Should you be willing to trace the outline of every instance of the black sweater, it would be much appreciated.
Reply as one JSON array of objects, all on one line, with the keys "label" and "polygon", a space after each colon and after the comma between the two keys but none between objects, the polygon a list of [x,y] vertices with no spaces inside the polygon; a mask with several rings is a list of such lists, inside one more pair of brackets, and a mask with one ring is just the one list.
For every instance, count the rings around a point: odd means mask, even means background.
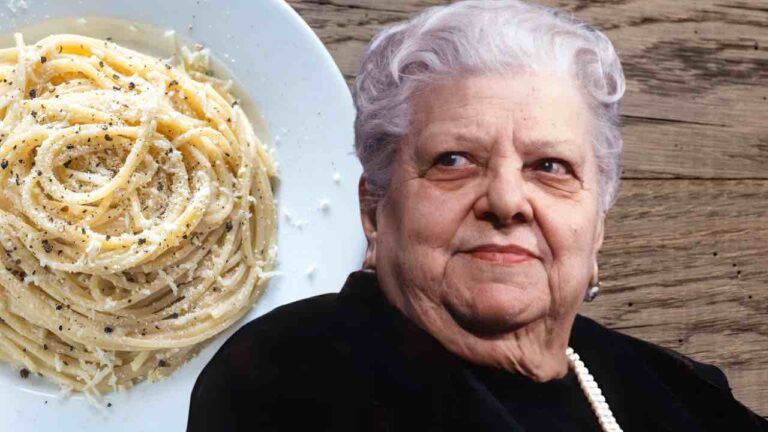
[{"label": "black sweater", "polygon": [[[192,395],[187,431],[463,431],[599,431],[598,424],[572,372],[561,379],[539,384],[519,375],[471,365],[444,349],[433,337],[416,326],[389,304],[378,288],[375,273],[353,272],[340,293],[319,296],[286,305],[246,325],[228,340],[197,379]],[[724,374],[714,366],[698,363],[680,354],[608,329],[587,318],[577,316],[569,344],[579,353],[603,392],[623,431],[768,431],[768,423],[734,399]]]}]

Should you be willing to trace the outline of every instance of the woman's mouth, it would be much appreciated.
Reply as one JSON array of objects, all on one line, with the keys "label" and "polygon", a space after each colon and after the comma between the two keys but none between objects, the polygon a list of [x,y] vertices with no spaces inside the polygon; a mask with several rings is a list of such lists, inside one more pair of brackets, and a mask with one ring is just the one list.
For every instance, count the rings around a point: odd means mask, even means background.
[{"label": "woman's mouth", "polygon": [[467,251],[473,258],[497,265],[509,266],[521,263],[535,258],[534,254],[528,250],[522,247],[514,245],[500,246],[502,245],[484,245]]}]

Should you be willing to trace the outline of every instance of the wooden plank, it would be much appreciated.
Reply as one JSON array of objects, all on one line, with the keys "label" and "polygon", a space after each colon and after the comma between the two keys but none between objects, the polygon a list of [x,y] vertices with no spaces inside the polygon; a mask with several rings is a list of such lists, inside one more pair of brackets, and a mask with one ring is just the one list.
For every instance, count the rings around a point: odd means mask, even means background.
[{"label": "wooden plank", "polygon": [[[604,30],[616,46],[624,65],[628,88],[622,107],[625,146],[624,183],[620,199],[610,216],[605,246],[601,255],[601,272],[605,289],[598,301],[585,307],[584,312],[611,327],[717,365],[726,372],[737,398],[761,415],[768,416],[768,299],[768,169],[768,6],[764,0],[734,1],[696,0],[542,0],[543,5],[562,7]],[[288,0],[325,42],[349,82],[353,81],[364,47],[377,32],[432,5],[449,3],[445,0]]]},{"label": "wooden plank", "polygon": [[[584,19],[605,30],[616,46],[624,64],[628,87],[622,109],[625,118],[624,135],[627,148],[625,159],[625,176],[636,178],[768,178],[768,107],[768,11],[759,10],[764,1],[720,3],[713,1],[625,1],[600,2],[549,0],[543,4],[565,7]],[[426,6],[448,2],[441,0],[396,0],[385,2],[370,0],[289,0],[326,44],[348,80],[353,80],[364,47],[378,31],[409,16]]]},{"label": "wooden plank", "polygon": [[375,34],[384,28],[407,18],[409,14],[403,11],[372,10],[361,7],[338,6],[324,0],[315,1],[295,0],[287,0],[313,29],[324,43],[334,58],[346,79],[350,82],[354,79],[359,66],[360,59],[365,48]]},{"label": "wooden plank", "polygon": [[[734,2],[716,1],[634,1],[596,2],[555,0],[542,2],[551,6],[566,6],[579,17],[603,29],[615,44],[624,65],[628,90],[621,110],[628,117],[659,119],[665,122],[632,123],[624,131],[627,143],[626,176],[638,177],[768,178],[768,171],[763,168],[768,159],[768,11],[765,1]],[[682,147],[682,140],[688,143],[687,148]],[[654,155],[654,161],[644,155]],[[663,153],[663,163],[658,159]]]},{"label": "wooden plank", "polygon": [[768,415],[768,304],[768,218],[768,180],[711,181],[691,180],[626,180],[622,186],[619,200],[609,216],[605,242],[600,258],[601,279],[604,289],[599,300],[584,307],[583,312],[604,324],[632,335],[679,351],[701,361],[713,363],[726,371],[738,399],[763,415]]}]

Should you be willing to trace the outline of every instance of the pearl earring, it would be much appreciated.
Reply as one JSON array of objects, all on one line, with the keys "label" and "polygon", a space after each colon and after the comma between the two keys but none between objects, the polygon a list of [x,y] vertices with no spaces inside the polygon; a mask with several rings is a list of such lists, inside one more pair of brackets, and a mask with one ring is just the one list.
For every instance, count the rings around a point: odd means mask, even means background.
[{"label": "pearl earring", "polygon": [[597,279],[586,291],[584,297],[584,301],[589,302],[593,302],[598,295],[600,290],[600,284],[601,286],[599,279]]}]

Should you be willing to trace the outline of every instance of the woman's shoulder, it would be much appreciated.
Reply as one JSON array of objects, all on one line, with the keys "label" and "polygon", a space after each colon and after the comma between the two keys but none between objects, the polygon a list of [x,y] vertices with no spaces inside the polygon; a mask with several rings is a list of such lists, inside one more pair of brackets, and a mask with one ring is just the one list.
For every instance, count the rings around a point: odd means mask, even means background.
[{"label": "woman's shoulder", "polygon": [[[237,331],[217,352],[199,376],[192,392],[188,430],[296,430],[310,421],[334,421],[333,425],[320,425],[319,429],[353,430],[346,423],[354,420],[351,416],[337,413],[342,402],[353,408],[356,402],[347,395],[365,394],[366,379],[356,379],[354,355],[350,354],[350,345],[339,328],[339,322],[343,321],[337,294],[325,294],[284,305],[250,322]],[[302,414],[297,416],[295,409],[300,406]]]},{"label": "woman's shoulder", "polygon": [[[241,363],[243,367],[243,372],[264,374],[266,373],[281,374],[295,366],[310,362],[318,362],[321,358],[333,356],[338,345],[337,324],[340,320],[338,294],[329,293],[300,300],[278,307],[262,316],[247,323],[231,336],[219,350],[206,369],[214,368],[219,364],[228,364],[228,373],[236,373]],[[276,369],[269,372],[264,369]]]},{"label": "woman's shoulder", "polygon": [[711,364],[698,361],[671,349],[626,334],[609,328],[585,316],[578,315],[573,327],[572,343],[587,345],[592,349],[599,348],[616,352],[631,353],[636,359],[656,368],[673,369],[681,369],[689,372],[698,378],[730,394],[731,389],[726,376],[719,368]]},{"label": "woman's shoulder", "polygon": [[295,337],[299,338],[317,336],[317,333],[327,331],[328,327],[334,322],[338,312],[338,293],[328,293],[295,301],[278,307],[260,317],[249,322],[237,331],[230,340],[259,338],[258,339],[280,338],[284,340],[289,337]]},{"label": "woman's shoulder", "polygon": [[617,405],[620,412],[633,413],[636,424],[657,422],[658,424],[677,425],[669,430],[768,430],[768,423],[735,399],[725,374],[716,366],[695,360],[671,349],[612,330],[586,317],[577,316],[571,336],[570,344],[582,358],[612,406]]},{"label": "woman's shoulder", "polygon": [[376,287],[375,282],[371,282],[370,277],[360,272],[350,274],[340,293],[329,293],[307,298],[283,305],[250,322],[237,331],[226,344],[237,344],[244,340],[253,341],[264,344],[277,339],[282,347],[291,342],[298,342],[312,346],[317,344],[328,345],[329,340],[346,339],[348,331],[365,325],[383,310],[383,297]]}]

